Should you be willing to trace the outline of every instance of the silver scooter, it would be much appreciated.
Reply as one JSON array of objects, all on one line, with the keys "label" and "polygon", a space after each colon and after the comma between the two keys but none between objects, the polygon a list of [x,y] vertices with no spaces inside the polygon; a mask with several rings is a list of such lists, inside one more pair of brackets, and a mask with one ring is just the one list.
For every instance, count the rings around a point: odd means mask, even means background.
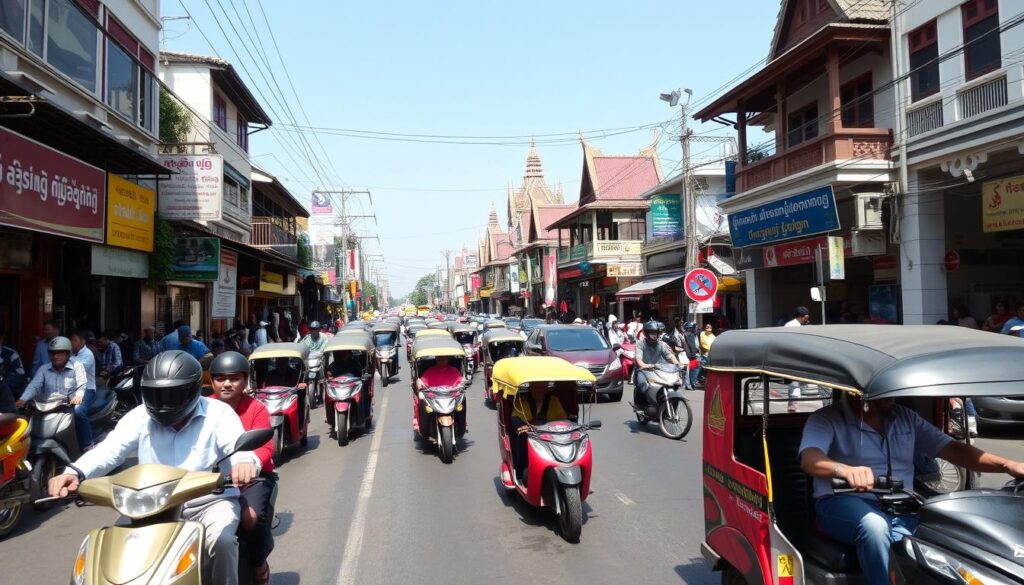
[{"label": "silver scooter", "polygon": [[687,434],[692,424],[692,411],[687,398],[680,390],[684,385],[682,376],[685,371],[682,367],[669,364],[658,364],[652,368],[637,371],[636,377],[644,376],[651,389],[656,390],[657,404],[647,404],[646,396],[638,397],[643,403],[630,403],[639,423],[643,425],[653,421],[658,422],[661,433],[667,438],[679,440]]}]

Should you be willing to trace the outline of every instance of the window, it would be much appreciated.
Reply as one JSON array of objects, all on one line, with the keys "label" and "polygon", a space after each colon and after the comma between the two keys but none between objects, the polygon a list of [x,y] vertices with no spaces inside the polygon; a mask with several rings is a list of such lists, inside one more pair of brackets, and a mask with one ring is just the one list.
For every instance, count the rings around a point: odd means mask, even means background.
[{"label": "window", "polygon": [[141,127],[152,133],[155,131],[155,112],[157,105],[157,97],[156,83],[153,74],[143,68],[139,77],[138,103],[139,107],[139,115],[138,122]]},{"label": "window", "polygon": [[236,117],[236,142],[244,151],[248,153],[249,140],[248,131],[248,125],[246,120],[242,114],[238,113]]},{"label": "window", "polygon": [[998,8],[997,0],[972,0],[962,5],[962,13],[964,32],[966,79],[970,80],[997,69],[1001,66],[1001,51]]},{"label": "window", "polygon": [[50,0],[46,21],[46,61],[55,68],[93,93],[97,93],[97,60],[99,31],[94,22],[69,0]]},{"label": "window", "polygon": [[135,120],[135,114],[137,94],[139,90],[138,79],[138,68],[135,62],[121,46],[109,38],[107,44],[107,59],[106,102],[117,112],[133,121]]},{"label": "window", "polygon": [[789,148],[818,136],[818,110],[816,103],[808,106],[788,115],[788,136],[787,141]]},{"label": "window", "polygon": [[227,130],[227,107],[226,102],[223,97],[216,93],[214,93],[213,104],[213,116],[215,124],[221,129],[225,131]]},{"label": "window", "polygon": [[24,42],[25,26],[26,0],[0,0],[0,29],[15,38],[19,43]]},{"label": "window", "polygon": [[30,51],[38,56],[42,57],[44,44],[44,24],[45,0],[31,0],[29,16],[28,47]]},{"label": "window", "polygon": [[841,119],[843,127],[850,128],[870,128],[874,126],[873,111],[873,99],[871,74],[868,73],[842,86],[840,92],[842,107]]},{"label": "window", "polygon": [[910,32],[908,37],[910,60],[911,101],[916,101],[937,93],[940,89],[937,32],[936,21],[934,20]]},{"label": "window", "polygon": [[234,207],[239,207],[239,200],[240,186],[234,181],[228,177],[224,177],[224,188],[223,197],[225,202]]}]

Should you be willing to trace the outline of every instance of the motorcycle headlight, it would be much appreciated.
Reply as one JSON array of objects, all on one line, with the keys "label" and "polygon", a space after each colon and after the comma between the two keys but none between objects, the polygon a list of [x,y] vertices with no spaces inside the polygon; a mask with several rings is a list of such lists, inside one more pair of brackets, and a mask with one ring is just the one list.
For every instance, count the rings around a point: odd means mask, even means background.
[{"label": "motorcycle headlight", "polygon": [[298,395],[294,393],[289,393],[283,396],[280,395],[268,397],[264,404],[271,413],[284,411],[294,404],[297,399]]},{"label": "motorcycle headlight", "polygon": [[612,361],[609,365],[607,369],[607,371],[615,371],[621,369],[621,361],[617,359]]},{"label": "motorcycle headlight", "polygon": [[455,397],[445,396],[440,396],[436,398],[428,400],[428,403],[432,409],[441,414],[447,414],[453,412],[459,399]]},{"label": "motorcycle headlight", "polygon": [[[1009,581],[999,577],[988,571],[972,565],[960,558],[944,550],[924,544],[919,541],[914,541],[917,551],[914,555],[919,557],[930,570],[946,578],[952,583],[957,583],[965,585],[1009,585]],[[909,550],[913,551],[915,547],[911,546]]]},{"label": "motorcycle headlight", "polygon": [[121,514],[130,518],[141,518],[159,512],[167,503],[177,486],[179,479],[140,490],[136,490],[115,484],[112,488],[112,498],[115,509]]},{"label": "motorcycle headlight", "polygon": [[327,387],[327,392],[332,399],[339,401],[343,401],[349,399],[355,392],[359,385],[357,384],[329,384]]}]

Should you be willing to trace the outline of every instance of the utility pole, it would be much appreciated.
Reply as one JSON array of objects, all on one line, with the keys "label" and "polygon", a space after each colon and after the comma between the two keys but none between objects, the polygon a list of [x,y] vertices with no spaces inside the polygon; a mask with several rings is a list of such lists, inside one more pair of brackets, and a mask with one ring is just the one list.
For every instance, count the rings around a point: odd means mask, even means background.
[{"label": "utility pole", "polygon": [[[373,217],[376,223],[376,215],[348,216],[346,212],[347,197],[355,195],[367,195],[372,206],[372,193],[368,190],[346,189],[337,189],[335,190],[313,190],[314,195],[321,194],[335,199],[339,201],[340,216],[337,224],[340,229],[340,236],[341,244],[340,248],[336,253],[336,279],[342,280],[342,298],[347,300],[348,296],[347,262],[348,258],[348,238],[349,220],[361,217]],[[352,319],[348,311],[346,302],[346,322]]]},{"label": "utility pole", "polygon": [[[687,273],[697,267],[697,248],[699,240],[696,233],[695,200],[690,185],[691,176],[690,151],[690,131],[688,127],[688,109],[692,93],[691,89],[687,88],[682,90],[678,89],[669,93],[661,93],[660,99],[668,103],[671,107],[680,106],[680,141],[682,149],[680,194],[684,228],[683,238],[685,243],[686,254],[684,267]],[[690,302],[683,288],[680,302],[688,321],[693,321],[693,313],[690,309]],[[682,93],[686,93],[686,101],[680,101]]]}]

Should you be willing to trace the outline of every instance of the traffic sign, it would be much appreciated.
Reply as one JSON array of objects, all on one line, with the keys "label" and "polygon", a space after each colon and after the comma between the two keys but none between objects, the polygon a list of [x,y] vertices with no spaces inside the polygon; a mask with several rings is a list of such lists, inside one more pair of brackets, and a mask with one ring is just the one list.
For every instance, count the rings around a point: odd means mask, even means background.
[{"label": "traffic sign", "polygon": [[718,288],[718,280],[714,273],[707,269],[702,268],[698,268],[687,273],[684,279],[684,286],[687,296],[692,300],[699,302],[707,301],[713,299],[717,292]]}]

